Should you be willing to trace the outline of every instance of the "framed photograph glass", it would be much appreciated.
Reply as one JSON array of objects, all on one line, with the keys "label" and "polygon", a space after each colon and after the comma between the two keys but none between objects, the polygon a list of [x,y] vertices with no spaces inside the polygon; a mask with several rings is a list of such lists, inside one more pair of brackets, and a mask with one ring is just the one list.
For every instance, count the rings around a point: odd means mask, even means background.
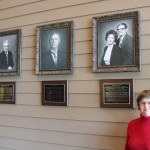
[{"label": "framed photograph glass", "polygon": [[68,88],[67,81],[65,80],[59,80],[57,81],[42,81],[42,105],[60,106],[67,106],[68,100]]},{"label": "framed photograph glass", "polygon": [[16,76],[20,75],[21,57],[21,29],[17,29],[13,30],[0,32],[0,76]]},{"label": "framed photograph glass", "polygon": [[140,56],[139,35],[139,14],[138,10],[133,12],[128,12],[119,14],[107,15],[99,17],[94,17],[93,20],[93,72],[139,72],[141,68],[140,63]]},{"label": "framed photograph glass", "polygon": [[103,79],[105,80],[100,80],[100,106],[106,108],[133,108],[133,79]]},{"label": "framed photograph glass", "polygon": [[0,82],[0,103],[7,104],[15,104],[15,92],[16,86],[15,88],[16,84],[15,82]]},{"label": "framed photograph glass", "polygon": [[73,69],[72,66],[73,68],[73,21],[66,21],[68,22],[63,22],[45,25],[39,26],[37,26],[36,31],[36,56],[36,74],[40,75],[53,74],[71,74]]}]

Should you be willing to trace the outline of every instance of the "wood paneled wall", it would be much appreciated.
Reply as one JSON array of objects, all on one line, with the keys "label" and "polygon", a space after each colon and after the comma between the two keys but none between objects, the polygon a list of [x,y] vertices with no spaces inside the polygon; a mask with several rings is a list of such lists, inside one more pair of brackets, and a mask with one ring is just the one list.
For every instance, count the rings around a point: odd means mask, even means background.
[{"label": "wood paneled wall", "polygon": [[[4,104],[0,104],[0,150],[123,150],[125,142],[127,125],[130,120],[139,116],[139,112],[137,109],[135,100],[134,99],[135,108],[131,109],[117,108],[119,109],[105,108],[100,108],[100,79],[113,79],[134,78],[134,96],[136,97],[141,90],[150,89],[150,41],[149,43],[150,35],[150,17],[149,13],[150,7],[150,1],[148,0],[91,0],[10,0],[0,0],[0,31],[5,31],[13,29],[21,28],[22,34],[22,58],[21,75],[16,77],[17,76],[0,77],[0,81],[16,81],[16,105]],[[104,73],[92,73],[92,17],[125,12],[138,10],[140,14],[140,30],[141,62],[141,72]],[[36,28],[36,26],[59,22],[74,20],[74,73],[70,75],[47,75],[39,76],[35,75]],[[46,106],[41,106],[41,82],[46,80],[68,80],[68,89],[69,103],[68,107]]]}]

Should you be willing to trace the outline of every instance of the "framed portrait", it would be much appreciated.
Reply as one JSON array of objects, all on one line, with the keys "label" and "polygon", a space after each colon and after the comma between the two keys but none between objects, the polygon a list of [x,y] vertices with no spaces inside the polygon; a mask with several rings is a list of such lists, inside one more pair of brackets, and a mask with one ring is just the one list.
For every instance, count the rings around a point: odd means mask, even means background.
[{"label": "framed portrait", "polygon": [[101,16],[99,17],[93,17],[93,72],[140,72],[141,68],[140,63],[140,55],[139,34],[139,14],[138,10],[133,12],[129,12],[117,14]]},{"label": "framed portrait", "polygon": [[68,102],[68,82],[65,80],[59,80],[55,81],[42,81],[42,105],[60,106],[67,106]]},{"label": "framed portrait", "polygon": [[106,108],[133,108],[133,79],[103,79],[105,80],[100,80],[100,106]]},{"label": "framed portrait", "polygon": [[45,25],[39,26],[36,27],[36,74],[40,75],[55,74],[71,74],[73,70],[73,21],[66,21],[68,22],[63,22]]},{"label": "framed portrait", "polygon": [[15,104],[15,92],[16,86],[15,88],[16,84],[15,82],[0,82],[0,103],[7,104]]},{"label": "framed portrait", "polygon": [[0,76],[18,76],[20,75],[21,57],[21,29],[17,29],[13,30],[0,32]]}]

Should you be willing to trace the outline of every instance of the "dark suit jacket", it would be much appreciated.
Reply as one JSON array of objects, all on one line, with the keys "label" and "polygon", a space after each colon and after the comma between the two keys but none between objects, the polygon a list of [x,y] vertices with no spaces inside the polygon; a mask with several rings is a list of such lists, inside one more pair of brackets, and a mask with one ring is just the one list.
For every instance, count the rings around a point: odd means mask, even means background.
[{"label": "dark suit jacket", "polygon": [[[129,35],[127,33],[123,39],[121,47],[122,51],[123,59],[123,65],[134,65],[134,52],[133,48],[134,50],[133,43],[133,38]],[[117,41],[117,45],[119,45],[119,41]]]},{"label": "dark suit jacket", "polygon": [[[110,59],[110,66],[113,66],[122,65],[122,56],[121,49],[116,45],[114,45],[112,51]],[[108,47],[107,45],[104,49],[104,51],[101,61],[101,66],[106,66],[104,59],[105,54]]]},{"label": "dark suit jacket", "polygon": [[0,54],[0,69],[8,69],[9,66],[14,67],[14,63],[12,53],[11,51],[8,51],[8,64],[7,62],[6,55],[4,51],[3,50]]},{"label": "dark suit jacket", "polygon": [[49,50],[47,51],[42,55],[41,60],[41,69],[44,70],[52,70],[61,69],[65,69],[69,68],[67,66],[68,61],[67,56],[67,54],[65,53],[62,52],[64,51],[58,50],[57,59],[57,65],[55,64],[53,59],[52,56],[51,51]]}]

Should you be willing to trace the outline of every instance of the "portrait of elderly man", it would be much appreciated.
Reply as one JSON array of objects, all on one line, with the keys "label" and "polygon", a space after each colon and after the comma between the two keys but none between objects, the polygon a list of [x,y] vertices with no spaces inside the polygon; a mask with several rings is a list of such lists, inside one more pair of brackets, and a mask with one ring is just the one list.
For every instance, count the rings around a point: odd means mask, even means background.
[{"label": "portrait of elderly man", "polygon": [[43,54],[41,58],[41,69],[46,70],[50,70],[63,69],[67,68],[67,55],[66,51],[68,51],[64,49],[62,45],[60,48],[61,43],[61,39],[59,33],[55,32],[54,32],[49,36],[48,44],[50,44],[50,49],[49,49],[43,53]]},{"label": "portrait of elderly man", "polygon": [[0,54],[0,69],[4,69],[12,71],[10,70],[12,70],[14,66],[13,55],[11,51],[9,49],[9,44],[8,40],[4,40],[3,43],[3,50]]}]

